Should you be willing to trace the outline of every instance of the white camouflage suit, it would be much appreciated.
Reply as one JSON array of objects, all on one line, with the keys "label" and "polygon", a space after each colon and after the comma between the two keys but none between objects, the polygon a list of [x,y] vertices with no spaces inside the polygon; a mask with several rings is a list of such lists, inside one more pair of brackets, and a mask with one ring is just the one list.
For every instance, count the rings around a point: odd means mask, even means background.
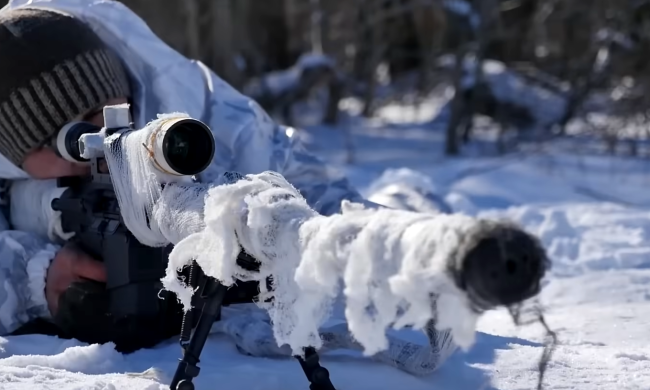
[{"label": "white camouflage suit", "polygon": [[[344,177],[334,172],[315,157],[305,152],[297,139],[287,136],[286,129],[273,122],[254,101],[240,94],[201,63],[184,57],[162,42],[139,17],[121,3],[102,0],[13,0],[1,11],[26,6],[54,9],[74,15],[88,24],[121,58],[131,77],[132,111],[136,128],[140,128],[161,113],[183,112],[208,124],[212,130],[217,144],[213,163],[202,179],[208,180],[229,170],[247,174],[271,170],[283,174],[303,195],[314,209],[326,215],[337,212],[343,199],[362,201],[360,195],[352,188]],[[50,317],[44,293],[47,268],[60,246],[35,233],[11,230],[6,218],[0,217],[0,335],[9,334],[32,319]],[[17,180],[32,180],[0,154],[0,179]]]}]

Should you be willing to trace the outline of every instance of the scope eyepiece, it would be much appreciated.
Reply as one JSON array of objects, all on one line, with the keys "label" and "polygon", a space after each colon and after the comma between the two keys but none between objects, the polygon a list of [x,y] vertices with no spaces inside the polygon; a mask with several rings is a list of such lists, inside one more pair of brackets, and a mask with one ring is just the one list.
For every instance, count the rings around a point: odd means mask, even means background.
[{"label": "scope eyepiece", "polygon": [[63,158],[71,162],[80,163],[86,163],[90,160],[81,157],[84,151],[79,148],[84,145],[78,141],[83,134],[98,133],[102,128],[87,122],[70,122],[60,129],[56,139],[55,152]]},{"label": "scope eyepiece", "polygon": [[154,159],[164,170],[177,175],[195,175],[206,169],[212,161],[215,151],[214,137],[209,127],[199,120],[188,118],[176,118],[163,123],[153,144]]}]

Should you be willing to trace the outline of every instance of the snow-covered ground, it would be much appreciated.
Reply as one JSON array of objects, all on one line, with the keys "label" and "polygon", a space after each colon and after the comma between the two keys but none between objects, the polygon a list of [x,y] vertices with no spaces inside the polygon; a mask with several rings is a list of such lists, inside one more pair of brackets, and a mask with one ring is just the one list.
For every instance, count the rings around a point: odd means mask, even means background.
[{"label": "snow-covered ground", "polygon": [[[650,192],[650,162],[630,159],[588,156],[562,151],[547,145],[535,153],[515,154],[504,157],[441,158],[443,137],[434,122],[421,119],[437,110],[426,106],[420,112],[392,107],[379,113],[384,119],[367,123],[351,122],[351,138],[345,137],[345,129],[315,127],[300,133],[315,152],[344,168],[364,194],[378,201],[397,201],[418,207],[441,204],[457,212],[515,219],[541,238],[553,261],[553,268],[545,283],[542,297],[549,326],[557,333],[560,341],[545,376],[546,389],[650,389]],[[338,390],[423,390],[534,389],[537,382],[537,363],[542,352],[544,332],[540,326],[515,327],[508,313],[500,310],[486,314],[479,322],[477,342],[469,352],[457,352],[433,375],[420,379],[345,351],[321,357]],[[150,390],[166,388],[180,356],[180,347],[175,339],[151,349],[124,356],[114,351],[111,345],[90,345],[43,336],[0,337],[0,389],[43,389]],[[197,389],[306,390],[309,386],[296,360],[254,358],[241,355],[225,336],[213,335],[204,349]],[[487,153],[490,143],[476,142],[469,154]],[[354,164],[344,167],[347,145],[353,145]],[[419,119],[420,124],[405,124]]]}]

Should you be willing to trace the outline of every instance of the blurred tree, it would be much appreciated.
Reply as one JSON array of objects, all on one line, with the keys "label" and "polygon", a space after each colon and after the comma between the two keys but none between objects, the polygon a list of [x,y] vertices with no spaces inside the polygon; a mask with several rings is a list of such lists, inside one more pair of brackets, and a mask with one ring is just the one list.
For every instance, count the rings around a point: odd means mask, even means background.
[{"label": "blurred tree", "polygon": [[[364,102],[363,114],[370,116],[376,107],[388,100],[409,98],[411,103],[427,95],[440,82],[450,84],[461,80],[441,71],[436,60],[442,54],[450,54],[459,58],[468,52],[480,61],[486,59],[502,61],[508,68],[516,70],[529,82],[568,96],[569,104],[558,128],[564,128],[569,121],[579,115],[587,98],[595,92],[605,92],[633,79],[635,87],[645,92],[636,94],[636,104],[625,98],[618,103],[629,105],[629,111],[642,112],[646,103],[638,103],[642,96],[650,96],[650,64],[646,55],[650,50],[650,0],[362,0],[120,0],[146,21],[153,31],[172,47],[185,55],[202,61],[236,88],[241,89],[252,79],[272,71],[290,69],[304,52],[321,52],[335,61],[339,84],[329,92],[338,97],[348,94],[360,97]],[[454,133],[468,139],[472,114],[462,121],[452,114]],[[459,112],[473,112],[476,95],[458,106]],[[329,122],[336,118],[336,106],[327,107]],[[475,78],[480,81],[482,66],[475,69]],[[449,151],[456,150],[450,137]],[[377,79],[382,69],[382,83]]]}]

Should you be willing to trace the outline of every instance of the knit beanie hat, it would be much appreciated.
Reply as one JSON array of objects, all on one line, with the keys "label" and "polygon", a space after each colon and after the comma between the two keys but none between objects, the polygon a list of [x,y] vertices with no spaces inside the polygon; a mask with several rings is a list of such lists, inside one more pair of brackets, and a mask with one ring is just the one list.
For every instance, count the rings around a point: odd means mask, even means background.
[{"label": "knit beanie hat", "polygon": [[19,167],[30,151],[52,140],[65,124],[114,98],[130,96],[128,78],[118,58],[87,25],[71,16],[59,12],[25,8],[0,11],[0,153]]}]

